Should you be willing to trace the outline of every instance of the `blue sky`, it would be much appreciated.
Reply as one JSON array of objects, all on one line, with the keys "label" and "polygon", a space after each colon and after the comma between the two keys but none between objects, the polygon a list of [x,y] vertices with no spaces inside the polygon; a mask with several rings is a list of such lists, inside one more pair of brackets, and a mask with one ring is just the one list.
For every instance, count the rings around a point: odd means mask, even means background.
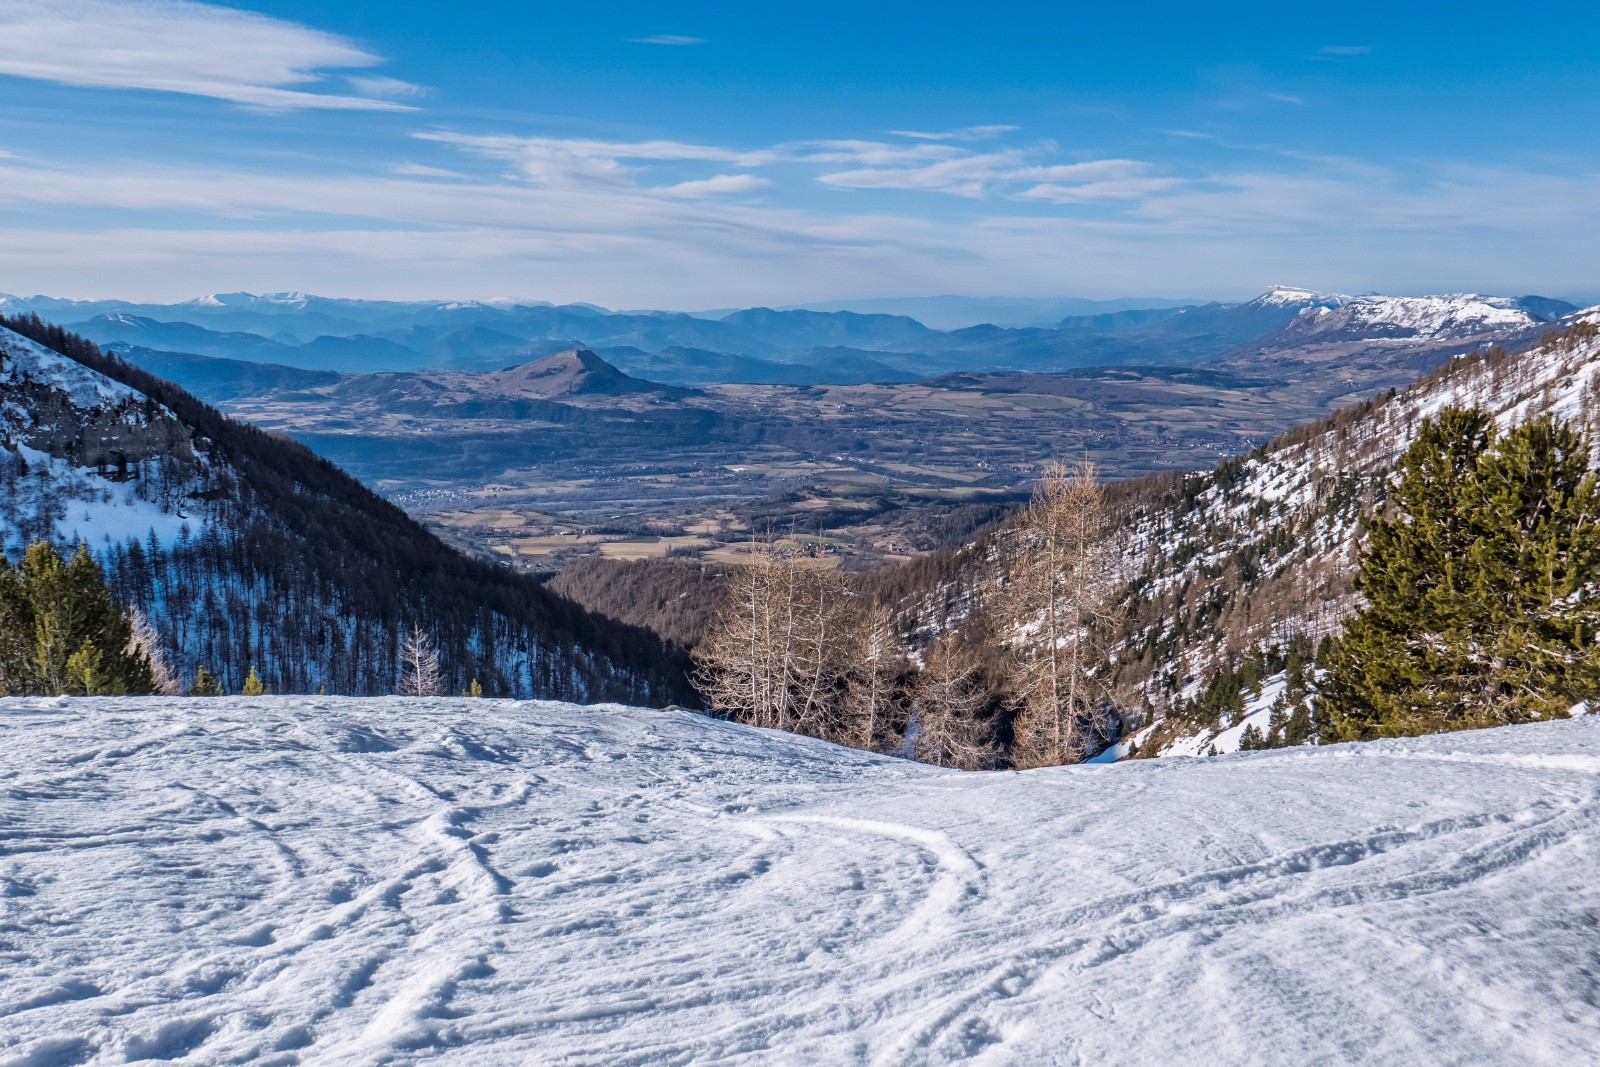
[{"label": "blue sky", "polygon": [[199,3],[174,0],[0,0],[0,291],[165,300],[237,288],[381,297],[509,297],[687,308],[922,294],[1245,297],[1275,282],[1344,291],[1474,291],[1600,297],[1600,69],[1587,52],[1599,20],[1592,5],[1549,5],[1515,14],[1489,5],[1095,5],[600,3]]}]

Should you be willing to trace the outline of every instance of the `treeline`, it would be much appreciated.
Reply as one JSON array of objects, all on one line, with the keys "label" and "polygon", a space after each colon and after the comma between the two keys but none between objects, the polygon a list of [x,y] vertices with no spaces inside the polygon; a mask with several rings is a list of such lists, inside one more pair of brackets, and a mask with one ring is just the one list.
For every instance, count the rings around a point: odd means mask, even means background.
[{"label": "treeline", "polygon": [[701,642],[724,599],[728,566],[684,558],[622,560],[596,555],[582,558],[564,567],[546,582],[547,588],[578,603],[591,612],[629,626],[642,627],[658,635],[675,653],[687,654]]},{"label": "treeline", "polygon": [[[1292,570],[1271,575],[1251,571],[1251,540],[1234,549],[1224,536],[1204,547],[1119,524],[1149,513],[1113,507],[1089,470],[1047,472],[1033,503],[1016,521],[967,547],[852,581],[781,545],[759,545],[750,564],[730,572],[723,606],[699,651],[700,681],[713,710],[744,721],[959,768],[1024,767],[1076,762],[1116,737],[1128,704],[1118,706],[1117,673],[1173,651],[1128,643],[1130,616],[1147,623],[1158,604],[1168,634],[1191,628],[1252,633],[1250,622],[1230,622],[1240,587],[1294,589]],[[1289,601],[1264,613],[1278,621],[1262,638],[1223,646],[1204,679],[1171,678],[1166,706],[1142,712],[1160,721],[1139,755],[1152,755],[1178,736],[1235,725],[1269,678],[1284,684],[1265,727],[1247,726],[1239,747],[1249,750],[1555,719],[1600,703],[1600,486],[1589,438],[1552,416],[1534,418],[1503,434],[1483,411],[1447,409],[1419,424],[1378,513],[1367,498],[1334,485],[1326,504],[1365,529],[1352,585],[1361,598],[1318,634],[1306,626],[1305,604]],[[1120,575],[1142,535],[1156,551],[1210,553],[1195,585],[1179,588],[1179,599],[1145,597]],[[1269,506],[1232,516],[1241,527],[1275,520]],[[1188,479],[1174,478],[1162,490],[1179,496],[1193,490]],[[1288,536],[1311,538],[1319,531],[1291,527]]]},{"label": "treeline", "polygon": [[769,541],[752,544],[749,562],[729,571],[723,606],[696,652],[699,682],[713,712],[754,725],[797,732],[866,749],[904,754],[925,762],[970,769],[1068,764],[1093,754],[1117,737],[1121,723],[1109,700],[1106,640],[1114,622],[1104,493],[1092,468],[1055,465],[1046,472],[1033,502],[1011,526],[1003,595],[973,605],[962,622],[926,635],[906,626],[916,615],[808,556],[801,545]]},{"label": "treeline", "polygon": [[193,480],[185,505],[192,522],[187,533],[165,544],[151,537],[108,547],[103,558],[114,597],[142,610],[161,633],[174,662],[187,676],[204,664],[230,692],[240,690],[253,666],[276,692],[392,693],[398,676],[400,635],[417,622],[435,639],[447,689],[461,692],[476,678],[492,695],[638,703],[695,702],[686,659],[647,630],[603,620],[526,576],[452,551],[410,517],[299,443],[225,417],[181,389],[132,366],[68,331],[30,315],[0,318],[0,324],[149,397],[149,418],[179,428],[205,458],[189,467]]}]

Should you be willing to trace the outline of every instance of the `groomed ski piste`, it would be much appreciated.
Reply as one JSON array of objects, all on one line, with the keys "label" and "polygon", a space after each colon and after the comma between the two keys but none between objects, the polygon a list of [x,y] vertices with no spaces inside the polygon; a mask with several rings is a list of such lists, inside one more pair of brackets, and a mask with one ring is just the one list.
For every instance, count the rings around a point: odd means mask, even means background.
[{"label": "groomed ski piste", "polygon": [[1593,1064],[1600,1030],[1600,717],[1409,740],[1011,773],[947,772],[675,711],[490,701],[290,698],[0,700],[0,1063],[38,1065],[163,1060],[182,1063],[674,1064],[678,1063]]}]

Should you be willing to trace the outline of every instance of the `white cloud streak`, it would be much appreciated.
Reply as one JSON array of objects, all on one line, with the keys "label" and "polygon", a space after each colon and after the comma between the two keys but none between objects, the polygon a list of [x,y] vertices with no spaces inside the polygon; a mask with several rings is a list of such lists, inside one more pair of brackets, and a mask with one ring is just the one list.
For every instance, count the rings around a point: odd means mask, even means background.
[{"label": "white cloud streak", "polygon": [[[817,180],[841,188],[930,191],[979,200],[997,195],[1062,204],[1143,197],[1182,186],[1182,179],[1153,177],[1150,163],[1121,159],[1100,160],[1071,164],[1042,164],[1035,161],[1055,149],[1049,142],[1027,149],[1011,149],[986,153],[969,153],[944,145],[917,145],[922,157],[938,155],[933,161],[904,166],[883,165],[916,160],[916,154],[894,152],[895,146],[884,146],[886,153],[859,152],[858,159],[878,165],[824,174]],[[811,159],[832,158],[819,154]]]},{"label": "white cloud streak", "polygon": [[190,0],[0,0],[0,74],[79,86],[161,91],[213,98],[267,110],[316,109],[405,110],[394,98],[416,94],[417,88],[397,79],[363,76],[346,79],[355,93],[328,92],[322,85],[330,72],[370,69],[383,61],[377,56],[340,37],[293,22]]},{"label": "white cloud streak", "polygon": [[907,130],[893,130],[887,132],[898,137],[934,141],[965,141],[990,139],[1020,129],[1012,125],[979,125],[951,131],[937,132],[927,132]]},{"label": "white cloud streak", "polygon": [[493,135],[470,135],[447,132],[415,133],[417,139],[452,145],[476,156],[512,163],[517,178],[551,188],[590,184],[631,186],[640,170],[623,162],[711,162],[751,168],[776,161],[783,157],[775,151],[745,151],[666,140],[628,142]]},{"label": "white cloud streak", "polygon": [[752,175],[718,175],[705,179],[685,181],[656,190],[664,195],[687,198],[702,198],[753,193],[769,188],[772,184],[769,180]]},{"label": "white cloud streak", "polygon": [[707,43],[704,38],[680,35],[662,34],[629,39],[631,43],[666,46],[691,46]]}]

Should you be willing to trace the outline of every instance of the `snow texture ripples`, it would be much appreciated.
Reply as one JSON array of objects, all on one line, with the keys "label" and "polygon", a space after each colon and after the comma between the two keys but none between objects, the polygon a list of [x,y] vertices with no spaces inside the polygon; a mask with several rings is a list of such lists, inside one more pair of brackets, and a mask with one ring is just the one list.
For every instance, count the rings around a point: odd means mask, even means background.
[{"label": "snow texture ripples", "polygon": [[1585,1063],[1600,1045],[1600,718],[1407,741],[983,775],[946,772],[678,712],[488,701],[268,698],[252,700],[0,700],[0,1063],[576,1063]]}]

